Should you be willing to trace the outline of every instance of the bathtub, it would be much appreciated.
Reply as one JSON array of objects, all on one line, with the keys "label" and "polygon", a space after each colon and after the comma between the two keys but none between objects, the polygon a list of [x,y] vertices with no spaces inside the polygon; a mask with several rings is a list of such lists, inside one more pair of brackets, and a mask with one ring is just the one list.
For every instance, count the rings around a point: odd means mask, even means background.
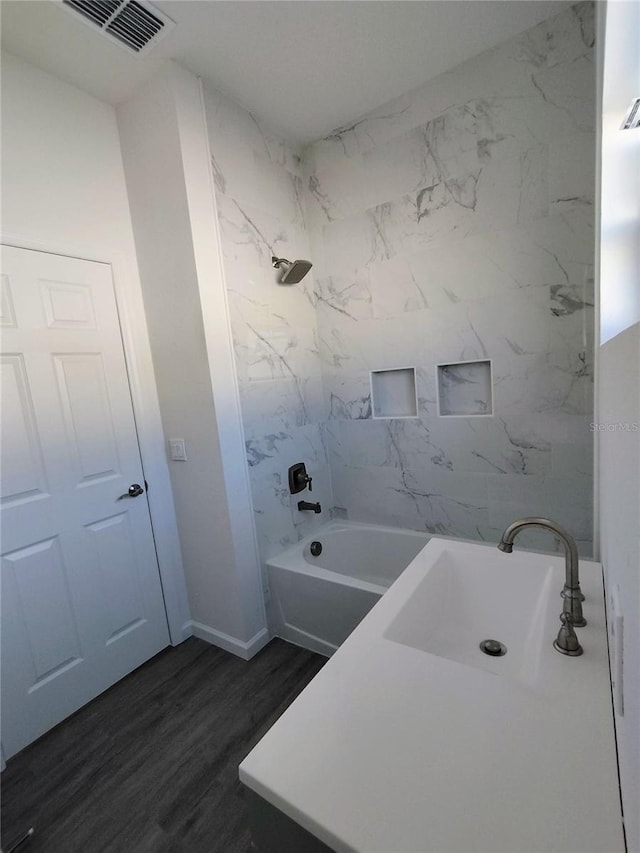
[{"label": "bathtub", "polygon": [[[325,655],[331,655],[354,629],[429,540],[429,535],[418,532],[350,522],[332,522],[318,529],[310,536],[266,562],[270,596],[269,607],[271,627],[274,635]],[[311,542],[321,542],[322,550],[318,557],[311,554]]]}]

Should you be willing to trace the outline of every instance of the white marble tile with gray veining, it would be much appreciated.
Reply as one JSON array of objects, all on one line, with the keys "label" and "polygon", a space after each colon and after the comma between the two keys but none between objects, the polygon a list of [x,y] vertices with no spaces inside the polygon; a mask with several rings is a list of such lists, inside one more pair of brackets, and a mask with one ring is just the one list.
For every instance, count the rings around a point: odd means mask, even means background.
[{"label": "white marble tile with gray veining", "polygon": [[[554,518],[578,539],[586,541],[591,539],[593,522],[593,504],[592,477],[557,478],[543,475],[524,478],[516,475],[502,476],[488,476],[488,502],[490,522],[501,530],[517,517],[530,516],[540,516]],[[547,544],[545,550],[553,550],[552,538],[544,537]]]},{"label": "white marble tile with gray veining", "polygon": [[305,179],[305,186],[310,214],[310,220],[317,228],[326,223],[350,216],[371,206],[366,180],[366,176],[361,155],[348,156],[340,153],[324,167],[321,157],[316,156],[316,145],[311,148]]},{"label": "white marble tile with gray veining", "polygon": [[372,415],[372,410],[370,380],[368,372],[342,372],[327,373],[323,374],[323,380],[327,418],[340,420],[349,419],[370,419]]},{"label": "white marble tile with gray veining", "polygon": [[574,60],[593,48],[595,43],[595,10],[593,2],[582,2],[573,5],[556,16],[530,29],[514,40],[512,53],[516,59],[538,68],[549,67]]},{"label": "white marble tile with gray veining", "polygon": [[405,313],[429,308],[436,304],[440,295],[440,288],[435,289],[423,256],[403,254],[368,268],[373,311],[375,317],[382,319]]},{"label": "white marble tile with gray veining", "polygon": [[305,224],[302,198],[303,186],[302,177],[293,175],[282,166],[263,155],[254,154],[254,162],[251,203],[254,208],[262,208],[268,211],[278,211],[278,216],[288,224],[295,224],[304,230]]},{"label": "white marble tile with gray veining", "polygon": [[406,471],[399,467],[381,467],[369,466],[361,468],[349,468],[345,478],[343,499],[347,507],[350,520],[370,520],[376,523],[427,531],[437,534],[477,538],[477,525],[488,523],[486,478],[467,474],[460,478],[451,472],[429,473],[428,480],[421,477],[421,471]]},{"label": "white marble tile with gray veining", "polygon": [[259,424],[259,428],[249,427],[245,432],[248,465],[255,473],[263,475],[277,472],[286,475],[289,467],[297,461],[304,461],[312,475],[316,473],[322,478],[322,472],[328,463],[327,450],[319,423],[315,423],[292,428],[286,430],[282,429],[277,419],[265,419]]},{"label": "white marble tile with gray veining", "polygon": [[416,253],[431,244],[447,239],[461,240],[478,233],[512,226],[545,216],[549,207],[546,172],[545,150],[538,147],[502,161],[480,167],[474,172],[428,186],[350,217],[330,223],[322,229],[326,266],[330,272],[353,272],[390,259],[402,253]]},{"label": "white marble tile with gray veining", "polygon": [[314,376],[276,379],[260,382],[249,382],[240,384],[240,395],[244,424],[259,424],[264,419],[270,420],[277,419],[285,430],[317,421],[325,415],[325,401],[319,374]]},{"label": "white marble tile with gray veining", "polygon": [[353,321],[371,318],[373,313],[371,290],[368,271],[363,270],[352,275],[336,275],[315,279],[315,305],[325,307],[328,320],[334,311],[339,317],[344,317]]},{"label": "white marble tile with gray veining", "polygon": [[416,418],[408,420],[391,419],[387,420],[344,420],[339,423],[341,452],[344,464],[354,467],[363,467],[369,465],[399,467],[409,470],[418,463],[451,466],[442,447],[435,445],[431,438],[430,431],[425,422]]},{"label": "white marble tile with gray veining", "polygon": [[231,260],[245,249],[250,249],[254,258],[265,267],[273,255],[279,256],[287,256],[292,253],[293,248],[290,236],[291,229],[281,220],[258,209],[239,204],[234,198],[223,196],[218,202],[218,211],[225,256]]},{"label": "white marble tile with gray veining", "polygon": [[595,185],[593,178],[593,159],[595,147],[595,140],[593,132],[583,132],[551,143],[549,147],[549,179],[548,183],[550,212],[562,214],[579,207],[594,208]]},{"label": "white marble tile with gray veining", "polygon": [[492,418],[458,418],[454,419],[428,418],[427,423],[434,442],[445,446],[454,471],[459,473],[512,474],[527,475],[545,473],[551,471],[551,440],[539,428],[538,419],[512,417],[496,416]]}]

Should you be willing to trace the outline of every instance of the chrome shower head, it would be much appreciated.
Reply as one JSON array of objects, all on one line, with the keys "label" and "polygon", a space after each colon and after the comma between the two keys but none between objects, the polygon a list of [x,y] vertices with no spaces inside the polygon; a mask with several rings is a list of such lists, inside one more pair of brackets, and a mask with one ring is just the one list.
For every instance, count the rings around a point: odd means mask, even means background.
[{"label": "chrome shower head", "polygon": [[273,255],[272,260],[273,267],[283,271],[279,281],[282,284],[296,284],[305,276],[312,266],[312,262],[302,259],[296,260],[292,262],[284,258],[278,258]]}]

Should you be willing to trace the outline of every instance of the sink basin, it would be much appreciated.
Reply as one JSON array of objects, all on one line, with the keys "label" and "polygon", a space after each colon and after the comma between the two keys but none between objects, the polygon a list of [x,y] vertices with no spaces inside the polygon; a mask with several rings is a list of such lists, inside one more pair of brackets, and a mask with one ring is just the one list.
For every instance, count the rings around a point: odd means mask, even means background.
[{"label": "sink basin", "polygon": [[[518,549],[508,556],[492,545],[433,537],[240,766],[240,780],[267,803],[336,853],[359,851],[423,851],[427,853],[457,853],[473,851],[588,853],[624,851],[610,689],[601,565],[583,560],[579,565],[587,625],[578,631],[585,654],[573,658],[554,651],[565,571],[564,556],[537,554]],[[487,657],[478,647],[484,639],[496,639],[508,647],[505,657]],[[260,802],[255,813],[262,826],[284,826],[269,819]]]},{"label": "sink basin", "polygon": [[[465,665],[529,684],[535,682],[543,642],[551,643],[553,636],[544,635],[545,614],[550,595],[558,595],[558,614],[562,608],[558,590],[552,582],[553,569],[543,564],[533,565],[527,555],[508,555],[488,549],[475,549],[472,561],[461,549],[443,549],[410,598],[399,611],[383,635],[387,639]],[[480,643],[488,639],[499,641],[507,650],[503,656],[493,657],[480,650]]]}]

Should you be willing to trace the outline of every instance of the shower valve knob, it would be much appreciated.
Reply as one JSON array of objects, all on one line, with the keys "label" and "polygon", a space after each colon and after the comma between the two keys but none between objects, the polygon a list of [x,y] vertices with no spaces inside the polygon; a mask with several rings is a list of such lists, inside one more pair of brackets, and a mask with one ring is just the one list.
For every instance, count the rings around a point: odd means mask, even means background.
[{"label": "shower valve knob", "polygon": [[304,490],[308,484],[310,492],[312,489],[312,478],[307,473],[305,463],[302,462],[293,464],[288,470],[288,483],[291,494],[296,494]]}]

